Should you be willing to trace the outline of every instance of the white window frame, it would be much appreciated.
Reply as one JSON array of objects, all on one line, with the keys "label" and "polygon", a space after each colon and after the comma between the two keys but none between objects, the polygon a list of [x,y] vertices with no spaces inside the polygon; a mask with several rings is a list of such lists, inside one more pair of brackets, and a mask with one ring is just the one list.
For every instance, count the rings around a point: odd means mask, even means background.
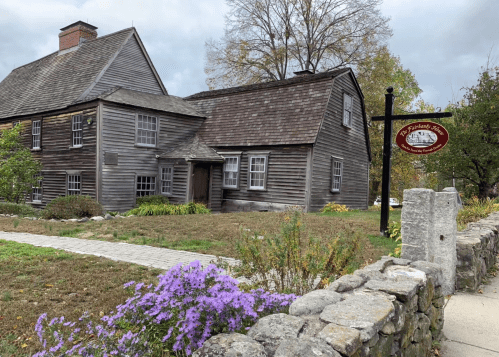
[{"label": "white window frame", "polygon": [[353,96],[352,96],[347,93],[343,93],[343,117],[342,121],[343,125],[349,128],[353,127],[352,126],[353,116],[353,106],[354,100]]},{"label": "white window frame", "polygon": [[72,133],[72,147],[76,148],[81,147],[82,147],[83,139],[83,120],[82,115],[77,114],[79,115],[72,115],[71,123]]},{"label": "white window frame", "polygon": [[[137,146],[150,147],[157,147],[159,128],[159,121],[157,116],[155,116],[144,114],[136,114],[136,135],[135,142]],[[154,144],[147,143],[148,139],[152,136],[147,135],[153,132]],[[146,142],[141,142],[145,139]]]},{"label": "white window frame", "polygon": [[[174,169],[173,165],[165,165],[160,167],[160,181],[161,187],[160,185],[161,194],[169,196],[171,196],[173,191],[173,181]],[[170,171],[170,173],[165,173],[165,169]],[[168,181],[171,184],[167,185]]]},{"label": "white window frame", "polygon": [[[239,155],[226,155],[222,154],[224,158],[223,171],[223,178],[222,187],[228,189],[239,189],[240,166],[241,156]],[[226,180],[235,180],[235,184],[231,185],[226,183]],[[228,161],[232,161],[235,160],[235,163],[228,164]],[[233,177],[227,177],[231,175]]]},{"label": "white window frame", "polygon": [[[157,177],[154,175],[137,175],[136,178],[135,190],[136,192],[136,197],[141,197],[149,195],[155,195],[156,193],[156,187]],[[147,182],[147,179],[153,179],[149,181],[151,182]],[[149,192],[146,194],[138,194],[141,193],[146,193],[144,192]]]},{"label": "white window frame", "polygon": [[342,180],[343,172],[343,159],[341,158],[332,156],[331,165],[331,192],[336,193],[342,192],[341,191]]},{"label": "white window frame", "polygon": [[82,184],[81,178],[81,174],[68,173],[67,176],[67,194],[68,196],[73,195],[81,195],[81,182]]},{"label": "white window frame", "polygon": [[43,194],[42,187],[42,183],[43,179],[41,180],[37,180],[38,184],[39,187],[33,186],[32,187],[32,202],[35,203],[41,203],[42,199],[42,192]]},{"label": "white window frame", "polygon": [[[267,188],[268,161],[269,153],[248,153],[248,179],[247,177],[248,184],[248,190],[254,190],[265,191]],[[253,159],[264,159],[263,168],[264,171],[259,171],[253,170],[252,163]],[[263,178],[258,178],[258,180],[263,180],[263,185],[252,185],[252,182],[254,175],[263,174]]]},{"label": "white window frame", "polygon": [[41,147],[41,120],[36,120],[32,121],[32,149],[40,149]]}]

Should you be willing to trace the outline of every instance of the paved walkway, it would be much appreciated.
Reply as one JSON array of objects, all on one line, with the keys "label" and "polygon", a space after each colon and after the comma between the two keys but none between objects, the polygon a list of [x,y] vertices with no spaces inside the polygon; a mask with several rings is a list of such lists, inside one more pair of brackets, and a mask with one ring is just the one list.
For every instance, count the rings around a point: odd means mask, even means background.
[{"label": "paved walkway", "polygon": [[491,283],[481,287],[483,294],[478,293],[474,294],[470,293],[457,293],[451,297],[445,308],[444,315],[445,322],[443,331],[447,341],[442,342],[442,356],[447,357],[499,357],[499,276],[492,279]]},{"label": "paved walkway", "polygon": [[[31,244],[36,246],[56,248],[75,253],[94,255],[118,261],[122,261],[157,268],[168,270],[179,263],[189,263],[198,259],[204,267],[208,266],[211,261],[216,261],[216,256],[176,250],[124,243],[115,243],[103,241],[66,237],[38,235],[26,233],[6,232],[0,232],[0,239]],[[229,258],[222,259],[233,265],[237,263],[237,259]]]}]

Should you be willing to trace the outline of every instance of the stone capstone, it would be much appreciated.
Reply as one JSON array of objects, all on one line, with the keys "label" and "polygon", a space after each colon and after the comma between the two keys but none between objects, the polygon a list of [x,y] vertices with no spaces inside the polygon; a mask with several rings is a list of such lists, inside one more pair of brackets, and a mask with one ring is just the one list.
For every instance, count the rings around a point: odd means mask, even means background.
[{"label": "stone capstone", "polygon": [[316,314],[322,312],[324,308],[328,305],[336,303],[342,300],[342,295],[333,291],[321,289],[310,292],[295,300],[290,306],[289,310],[289,314],[294,316],[309,315]]},{"label": "stone capstone", "polygon": [[273,357],[341,357],[341,355],[321,339],[310,337],[304,337],[302,338],[289,338],[282,340]]},{"label": "stone capstone", "polygon": [[338,292],[343,292],[355,289],[365,283],[367,279],[365,277],[358,275],[344,275],[329,285],[326,289]]},{"label": "stone capstone", "polygon": [[205,342],[202,347],[193,353],[192,357],[267,357],[264,347],[251,338],[245,335],[237,333],[233,333],[229,334],[219,334],[212,337]]},{"label": "stone capstone", "polygon": [[282,313],[267,316],[262,318],[249,330],[247,335],[263,345],[268,356],[272,357],[279,346],[282,340],[290,338],[296,338],[305,323],[304,319]]},{"label": "stone capstone", "polygon": [[319,314],[315,314],[317,315],[303,315],[299,317],[305,321],[304,325],[299,333],[298,337],[301,338],[306,336],[310,337],[314,337],[328,324],[320,320]]},{"label": "stone capstone", "polygon": [[415,280],[410,279],[406,279],[402,280],[389,280],[383,281],[375,280],[371,280],[365,284],[365,288],[377,291],[381,291],[395,296],[400,300],[404,302],[409,301],[412,297],[416,295],[419,286],[419,282]]},{"label": "stone capstone", "polygon": [[326,326],[318,335],[318,339],[319,338],[325,341],[330,345],[337,351],[347,356],[351,356],[362,346],[362,342],[360,337],[360,333],[358,330],[338,325],[331,323]]},{"label": "stone capstone", "polygon": [[418,270],[422,271],[428,276],[429,276],[433,277],[435,286],[442,286],[443,278],[442,270],[440,266],[438,264],[422,261],[415,261],[410,264],[410,266]]},{"label": "stone capstone", "polygon": [[361,334],[361,340],[364,342],[372,338],[381,328],[387,322],[394,316],[394,307],[392,302],[386,297],[374,295],[350,295],[344,300],[335,304],[327,306],[320,315],[321,320],[330,323],[334,323],[341,326],[358,329]]}]

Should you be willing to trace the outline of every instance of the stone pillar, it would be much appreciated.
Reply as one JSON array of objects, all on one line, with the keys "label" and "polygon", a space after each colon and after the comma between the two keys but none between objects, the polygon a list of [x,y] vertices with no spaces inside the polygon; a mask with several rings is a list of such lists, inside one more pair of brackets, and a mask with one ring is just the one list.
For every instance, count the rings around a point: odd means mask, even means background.
[{"label": "stone pillar", "polygon": [[463,207],[462,201],[460,196],[456,188],[454,187],[447,187],[442,190],[444,192],[451,192],[455,193],[457,202],[457,205],[458,211],[462,209]]},{"label": "stone pillar", "polygon": [[414,261],[420,260],[429,261],[429,246],[434,236],[434,214],[435,192],[429,189],[414,188],[416,189],[405,189],[403,195],[403,204],[401,222],[402,248],[401,257],[407,259]]},{"label": "stone pillar", "polygon": [[456,193],[451,191],[439,192],[435,193],[434,224],[434,234],[433,239],[429,245],[429,262],[438,263],[442,268],[444,280],[442,284],[443,295],[453,294],[455,290],[456,269],[457,259],[456,245],[457,235],[457,221],[458,205]]}]

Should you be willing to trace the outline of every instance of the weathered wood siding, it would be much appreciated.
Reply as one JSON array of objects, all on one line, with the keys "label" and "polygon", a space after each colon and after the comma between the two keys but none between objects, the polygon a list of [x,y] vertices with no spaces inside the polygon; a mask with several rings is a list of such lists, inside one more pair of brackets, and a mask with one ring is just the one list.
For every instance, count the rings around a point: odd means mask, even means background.
[{"label": "weathered wood siding", "polygon": [[188,164],[185,160],[181,159],[177,160],[171,159],[159,159],[159,166],[173,165],[173,174],[172,191],[172,195],[168,197],[170,203],[177,204],[181,204],[186,203],[187,188]]},{"label": "weathered wood siding", "polygon": [[[102,132],[100,154],[101,185],[100,202],[109,210],[125,211],[135,206],[135,176],[155,176],[157,181],[157,193],[159,193],[159,171],[157,155],[169,150],[182,143],[194,135],[203,122],[203,118],[186,117],[174,115],[167,115],[163,113],[116,105],[109,103],[104,103],[102,117]],[[159,120],[158,148],[139,147],[135,145],[136,112],[156,116]],[[104,159],[105,152],[118,153],[118,165],[106,165]],[[174,167],[174,180],[186,180],[185,175],[186,168],[181,165]],[[174,186],[174,193],[175,199],[171,202],[180,201],[185,189],[182,185]]]},{"label": "weathered wood siding", "polygon": [[[219,152],[229,151],[242,151],[241,158],[239,184],[239,189],[223,189],[223,198],[225,201],[236,200],[293,205],[306,205],[305,201],[307,161],[307,154],[312,146],[270,146],[268,147],[253,147],[249,149],[246,147],[226,147],[215,149]],[[254,152],[266,151],[270,152],[268,158],[266,191],[248,190],[248,155]]]},{"label": "weathered wood siding", "polygon": [[[310,211],[316,211],[320,209],[327,203],[333,201],[337,203],[344,204],[351,208],[366,209],[368,196],[368,178],[369,162],[360,96],[356,89],[352,78],[349,73],[335,79],[334,84],[319,134],[313,150],[312,175],[310,206]],[[331,193],[332,179],[332,156],[343,158],[343,172],[341,188],[339,193]],[[354,103],[352,129],[342,125],[343,115],[343,92],[353,96]]]},{"label": "weathered wood siding", "polygon": [[[22,137],[25,146],[32,148],[32,120],[41,120],[41,150],[33,150],[32,154],[35,159],[41,160],[43,167],[42,199],[41,204],[35,204],[39,207],[43,207],[54,198],[67,195],[67,170],[78,171],[81,176],[81,194],[96,198],[96,107],[43,117],[35,116],[26,119],[20,121],[24,126]],[[72,115],[82,114],[83,124],[83,132],[82,147],[72,148]],[[90,126],[86,121],[90,118],[94,121]],[[27,202],[31,202],[31,194],[27,194]]]},{"label": "weathered wood siding", "polygon": [[210,171],[210,204],[209,208],[214,212],[220,212],[222,209],[222,205],[223,191],[222,186],[223,174],[222,169],[223,171],[223,164],[212,164]]},{"label": "weathered wood siding", "polygon": [[92,96],[97,95],[115,86],[121,86],[126,88],[160,95],[163,94],[161,87],[143,53],[136,39],[133,35],[123,47],[121,51],[92,89],[89,95]]}]

